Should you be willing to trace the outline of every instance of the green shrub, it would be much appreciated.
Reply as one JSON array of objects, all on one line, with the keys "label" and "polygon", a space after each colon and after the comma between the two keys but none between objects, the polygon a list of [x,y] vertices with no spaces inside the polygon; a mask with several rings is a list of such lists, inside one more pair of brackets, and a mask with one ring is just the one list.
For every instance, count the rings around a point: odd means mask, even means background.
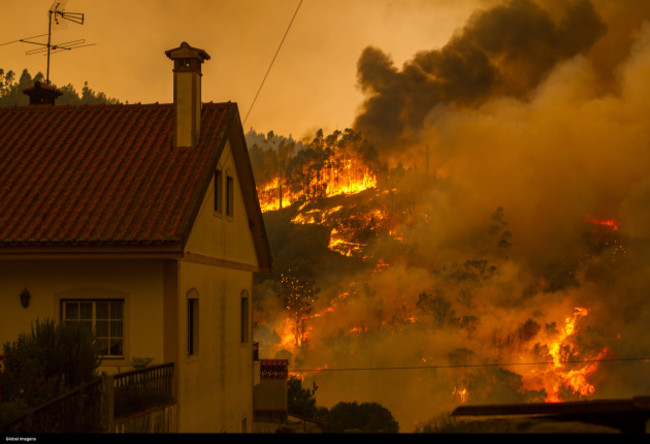
[{"label": "green shrub", "polygon": [[44,322],[37,320],[32,325],[31,332],[20,334],[16,341],[4,344],[4,352],[0,357],[0,424],[20,415],[28,410],[57,397],[76,387],[97,377],[96,369],[101,363],[93,331],[77,323],[57,324],[47,318]]}]

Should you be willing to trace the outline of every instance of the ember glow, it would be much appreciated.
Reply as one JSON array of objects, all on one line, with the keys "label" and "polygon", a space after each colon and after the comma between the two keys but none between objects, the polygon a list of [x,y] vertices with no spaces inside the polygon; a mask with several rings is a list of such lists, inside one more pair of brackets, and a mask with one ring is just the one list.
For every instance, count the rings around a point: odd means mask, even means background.
[{"label": "ember glow", "polygon": [[586,220],[590,223],[601,226],[610,228],[614,231],[618,231],[618,226],[616,221],[611,219],[604,219],[604,220],[593,218],[589,218]]}]

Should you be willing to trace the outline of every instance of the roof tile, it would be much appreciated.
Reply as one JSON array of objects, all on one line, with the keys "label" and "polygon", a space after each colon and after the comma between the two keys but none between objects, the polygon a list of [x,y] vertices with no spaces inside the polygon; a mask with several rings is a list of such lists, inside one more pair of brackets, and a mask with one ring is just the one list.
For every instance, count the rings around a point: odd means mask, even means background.
[{"label": "roof tile", "polygon": [[186,217],[205,190],[223,143],[229,114],[237,106],[229,103],[203,104],[200,142],[195,149],[172,147],[173,109],[172,104],[130,105],[35,106],[0,108],[0,246],[80,246],[169,245],[181,243],[191,227],[186,226],[191,217]]}]

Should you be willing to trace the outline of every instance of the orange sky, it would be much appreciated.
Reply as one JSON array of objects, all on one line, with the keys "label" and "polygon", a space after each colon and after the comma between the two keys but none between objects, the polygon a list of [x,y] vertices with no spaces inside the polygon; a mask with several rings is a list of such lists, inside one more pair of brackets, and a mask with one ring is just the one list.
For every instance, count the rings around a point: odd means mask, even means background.
[{"label": "orange sky", "polygon": [[[53,33],[53,43],[84,39],[97,45],[52,55],[50,81],[60,86],[71,82],[79,92],[86,80],[92,89],[130,103],[170,102],[172,93],[171,63],[163,51],[178,46],[182,40],[207,51],[212,57],[203,67],[203,101],[237,101],[243,120],[247,113],[267,69],[300,0],[101,0],[69,0],[65,5],[65,11],[85,13],[85,24],[70,23]],[[304,0],[282,49],[245,125],[259,132],[272,131],[298,139],[318,128],[328,131],[350,127],[363,98],[356,85],[356,64],[362,50],[371,44],[392,55],[398,66],[418,51],[442,46],[479,4],[495,3],[487,0]],[[46,33],[51,0],[2,0],[3,11],[0,20],[0,43]],[[46,71],[46,57],[24,53],[36,46],[21,43],[0,46],[0,68],[21,72],[25,67],[33,74]]]}]

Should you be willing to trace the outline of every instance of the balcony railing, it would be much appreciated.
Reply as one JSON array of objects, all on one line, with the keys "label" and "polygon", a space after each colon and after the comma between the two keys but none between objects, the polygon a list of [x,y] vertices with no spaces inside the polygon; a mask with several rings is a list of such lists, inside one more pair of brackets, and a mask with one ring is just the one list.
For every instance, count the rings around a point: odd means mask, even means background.
[{"label": "balcony railing", "polygon": [[102,378],[98,378],[32,410],[11,422],[0,427],[0,431],[11,433],[96,433],[101,431],[101,412]]},{"label": "balcony railing", "polygon": [[174,401],[173,390],[173,381],[174,363],[168,363],[139,370],[135,370],[115,375],[113,387],[114,399],[114,418],[121,418],[158,406],[166,404]]},{"label": "balcony railing", "polygon": [[[122,418],[159,406],[174,402],[173,383],[174,363],[160,365],[127,372],[112,376],[101,377],[83,385],[66,394],[44,404],[5,424],[0,425],[0,432],[7,433],[95,433],[111,431],[113,419]],[[108,407],[107,401],[113,399],[112,408]]]},{"label": "balcony railing", "polygon": [[288,360],[284,359],[261,359],[260,362],[260,373],[262,379],[288,379]]}]

